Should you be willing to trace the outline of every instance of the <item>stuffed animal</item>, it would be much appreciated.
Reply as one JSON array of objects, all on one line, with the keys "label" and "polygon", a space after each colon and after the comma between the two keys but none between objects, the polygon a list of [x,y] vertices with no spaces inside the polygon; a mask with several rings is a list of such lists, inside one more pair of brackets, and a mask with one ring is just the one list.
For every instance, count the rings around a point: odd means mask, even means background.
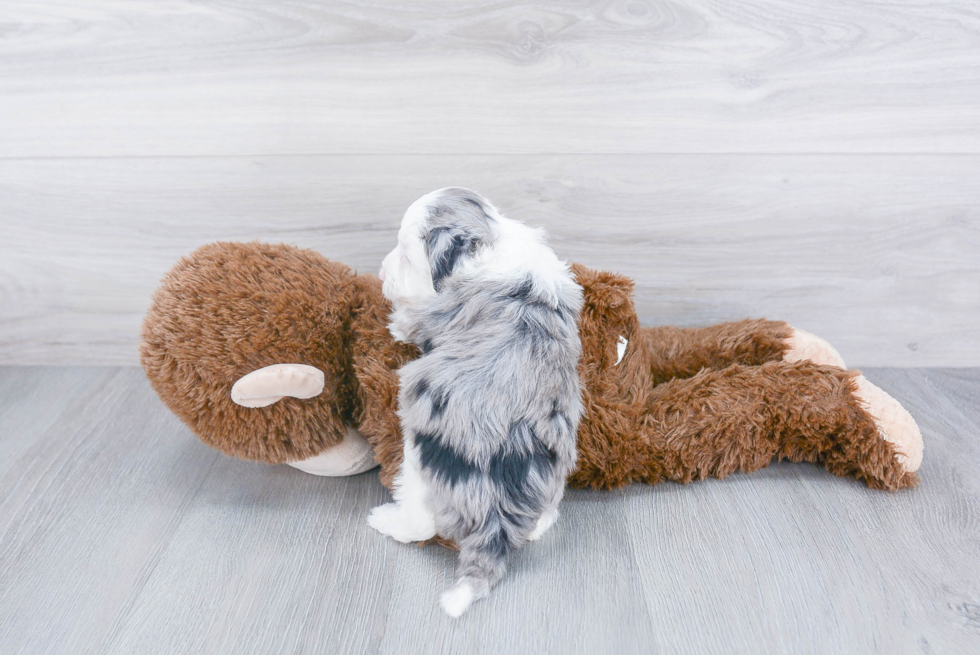
[{"label": "stuffed animal", "polygon": [[[574,487],[609,489],[632,483],[687,482],[765,468],[774,458],[817,463],[833,474],[863,481],[871,488],[892,491],[916,485],[923,445],[916,422],[899,403],[855,371],[847,370],[836,351],[821,339],[779,321],[747,320],[702,328],[640,327],[633,305],[633,282],[625,277],[576,265],[572,269],[585,294],[579,327],[583,349],[579,366],[585,408],[578,435],[578,466],[567,482]],[[156,392],[202,441],[232,456],[271,463],[287,463],[313,474],[338,475],[356,474],[380,464],[380,479],[389,489],[401,461],[402,443],[396,411],[398,368],[419,354],[414,346],[394,341],[387,328],[389,309],[377,277],[359,274],[312,251],[283,245],[218,243],[202,247],[175,265],[156,292],[142,328],[141,364]]]}]

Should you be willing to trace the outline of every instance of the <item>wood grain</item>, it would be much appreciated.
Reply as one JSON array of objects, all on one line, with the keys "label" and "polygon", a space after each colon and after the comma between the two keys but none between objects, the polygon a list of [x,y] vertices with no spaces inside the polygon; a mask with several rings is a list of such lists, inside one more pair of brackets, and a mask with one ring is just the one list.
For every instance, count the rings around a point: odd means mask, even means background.
[{"label": "wood grain", "polygon": [[614,269],[637,280],[637,311],[645,324],[703,325],[758,316],[785,320],[831,340],[851,365],[980,365],[980,156],[695,155],[509,156],[455,155],[222,158],[67,160],[0,161],[0,362],[11,364],[134,364],[140,322],[159,279],[182,256],[214,240],[261,240],[305,246],[371,273],[395,241],[400,215],[417,196],[449,183],[479,189],[511,216],[547,228],[559,256],[598,268]]},{"label": "wood grain", "polygon": [[508,575],[492,595],[455,623],[437,608],[438,593],[452,583],[456,555],[442,549],[399,545],[370,531],[364,519],[370,508],[388,497],[373,472],[342,479],[315,478],[289,468],[232,460],[204,447],[161,405],[137,368],[1,367],[0,376],[0,644],[4,653],[258,653],[281,652],[392,653],[471,652],[664,653],[969,653],[980,649],[980,440],[980,369],[873,369],[867,376],[906,405],[920,423],[926,445],[921,487],[894,494],[876,492],[810,465],[777,464],[756,473],[689,485],[633,486],[618,492],[569,492],[554,531],[512,558]]},{"label": "wood grain", "polygon": [[980,12],[967,1],[917,1],[792,3],[775,0],[612,0],[582,0],[561,3],[471,0],[418,3],[392,3],[295,0],[261,3],[178,0],[164,4],[105,1],[80,4],[64,0],[30,3],[2,0],[4,26],[0,54],[0,158],[297,154],[769,152],[980,152]]},{"label": "wood grain", "polygon": [[[136,369],[3,369],[4,385],[29,391],[3,394],[5,409],[0,421],[4,469],[0,478],[0,599],[0,639],[4,652],[90,652],[122,608],[140,593],[160,549],[166,544],[217,455],[191,447],[192,443],[175,439],[175,434],[187,434],[179,422],[165,411],[125,412],[125,407],[154,407],[152,395]],[[55,420],[44,418],[53,408]]]},{"label": "wood grain", "polygon": [[[976,370],[871,369],[865,374],[905,405],[920,423],[926,447],[920,487],[907,494],[877,495],[856,483],[829,484],[825,473],[810,466],[777,466],[753,474],[689,486],[630,487],[625,511],[633,539],[651,544],[638,552],[638,565],[652,610],[670,624],[685,621],[706,626],[700,631],[661,633],[657,642],[667,652],[713,652],[735,634],[760,652],[965,653],[980,648],[980,597],[976,591],[980,582],[980,545],[975,534],[980,522],[976,477],[953,462],[980,461],[980,412],[976,411],[980,380]],[[678,540],[692,548],[678,553]],[[967,398],[969,403],[958,410],[952,406]],[[711,581],[695,588],[691,580]]]},{"label": "wood grain", "polygon": [[980,366],[980,191],[980,11],[967,1],[827,2],[811,6],[774,0],[585,0],[563,3],[470,0],[419,4],[298,0],[259,4],[222,0],[157,2],[0,2],[0,364],[133,364],[140,319],[160,276],[181,256],[217,238],[293,242],[370,271],[390,247],[397,219],[412,200],[433,188],[464,183],[488,195],[516,217],[548,227],[562,256],[636,278],[638,310],[647,324],[701,325],[750,316],[780,317],[829,339],[853,365]]}]

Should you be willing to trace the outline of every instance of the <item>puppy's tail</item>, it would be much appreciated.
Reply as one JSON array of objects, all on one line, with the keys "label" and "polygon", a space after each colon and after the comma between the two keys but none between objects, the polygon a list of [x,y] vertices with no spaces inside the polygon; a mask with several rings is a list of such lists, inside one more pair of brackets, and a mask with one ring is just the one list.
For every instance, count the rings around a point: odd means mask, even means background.
[{"label": "puppy's tail", "polygon": [[456,585],[442,594],[441,604],[446,613],[455,619],[463,614],[473,602],[487,595],[492,587],[502,578],[506,570],[506,556],[517,547],[504,528],[499,526],[495,531],[480,531],[466,536],[460,542],[459,576]]}]

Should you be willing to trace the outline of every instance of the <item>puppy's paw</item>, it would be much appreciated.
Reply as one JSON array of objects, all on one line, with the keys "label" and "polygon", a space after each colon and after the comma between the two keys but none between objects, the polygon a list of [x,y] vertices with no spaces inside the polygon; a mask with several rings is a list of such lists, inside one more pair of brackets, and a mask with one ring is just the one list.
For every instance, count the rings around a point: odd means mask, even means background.
[{"label": "puppy's paw", "polygon": [[398,326],[394,323],[389,325],[389,331],[394,340],[399,342],[408,343],[409,340],[407,334]]},{"label": "puppy's paw", "polygon": [[402,543],[427,540],[433,538],[436,534],[434,523],[431,517],[410,511],[406,508],[396,503],[389,503],[375,508],[369,513],[368,524],[377,531]]},{"label": "puppy's paw", "polygon": [[368,524],[383,535],[389,536],[400,542],[407,543],[411,541],[407,533],[407,520],[401,507],[396,503],[390,503],[373,508],[368,517]]},{"label": "puppy's paw", "polygon": [[558,517],[558,511],[545,511],[539,518],[535,528],[533,530],[527,537],[528,541],[536,541],[542,537],[554,524]]},{"label": "puppy's paw", "polygon": [[469,582],[464,579],[459,582],[455,587],[444,592],[441,596],[440,603],[444,611],[452,618],[457,618],[463,614],[470,606],[474,599],[475,595],[473,587]]},{"label": "puppy's paw", "polygon": [[785,341],[789,347],[783,356],[783,361],[792,362],[807,360],[817,364],[846,368],[845,362],[839,353],[825,340],[817,336],[794,327],[793,332]]},{"label": "puppy's paw", "polygon": [[918,470],[922,460],[923,444],[921,433],[914,419],[904,407],[894,398],[870,382],[862,375],[853,380],[857,387],[856,395],[877,424],[879,436],[890,443],[896,452],[896,459],[905,471],[913,472]]}]

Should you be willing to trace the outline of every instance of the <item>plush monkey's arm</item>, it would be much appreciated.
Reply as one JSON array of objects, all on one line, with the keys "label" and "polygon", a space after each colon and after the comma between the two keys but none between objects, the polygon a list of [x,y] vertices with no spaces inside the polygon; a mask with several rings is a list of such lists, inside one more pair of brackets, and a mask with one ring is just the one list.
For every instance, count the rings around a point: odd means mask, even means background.
[{"label": "plush monkey's arm", "polygon": [[846,368],[844,361],[833,347],[823,339],[782,322],[759,319],[725,323],[704,328],[681,328],[669,326],[648,328],[640,328],[639,338],[643,340],[650,359],[650,368],[656,384],[679,378],[691,377],[703,369],[721,369],[734,364],[754,366],[773,361],[798,361],[807,360],[817,364]]}]

